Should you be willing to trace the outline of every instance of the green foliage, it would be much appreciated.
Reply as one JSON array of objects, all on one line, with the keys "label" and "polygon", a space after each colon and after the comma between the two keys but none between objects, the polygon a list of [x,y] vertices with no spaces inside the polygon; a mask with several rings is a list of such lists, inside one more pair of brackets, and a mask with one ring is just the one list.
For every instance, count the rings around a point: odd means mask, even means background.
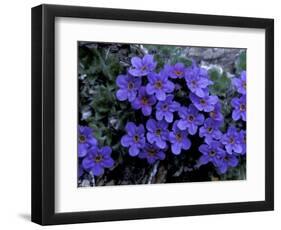
[{"label": "green foliage", "polygon": [[235,64],[238,74],[239,73],[244,70],[246,70],[246,51],[242,51],[239,56]]},{"label": "green foliage", "polygon": [[[115,140],[113,136],[120,130],[122,130],[124,126],[124,122],[131,113],[120,113],[120,111],[127,110],[126,105],[120,110],[120,103],[115,99],[116,87],[115,82],[116,76],[124,71],[124,66],[128,65],[128,53],[124,51],[122,46],[117,49],[111,45],[105,47],[81,45],[79,48],[79,56],[80,60],[79,67],[80,84],[79,111],[83,111],[83,108],[89,107],[93,115],[89,117],[85,120],[89,126],[93,128],[95,137],[96,137],[101,145],[107,145],[114,146],[119,145],[119,141]],[[120,60],[123,60],[123,64],[120,65]]]},{"label": "green foliage", "polygon": [[215,67],[212,68],[208,71],[210,78],[214,83],[210,88],[211,93],[225,98],[228,91],[231,86],[231,80],[227,77],[227,73],[226,72],[222,72],[222,74],[219,69]]},{"label": "green foliage", "polygon": [[185,53],[184,51],[185,47],[170,46],[156,45],[144,45],[144,48],[147,49],[148,53],[153,54],[156,61],[157,61],[158,65],[158,69],[164,68],[163,67],[166,62],[173,65],[179,62],[184,63],[186,67],[190,66],[192,63],[192,61],[183,54]]},{"label": "green foliage", "polygon": [[220,175],[221,180],[245,180],[246,178],[246,160],[241,158],[238,164],[239,166],[240,167],[229,168],[229,169],[226,174]]}]

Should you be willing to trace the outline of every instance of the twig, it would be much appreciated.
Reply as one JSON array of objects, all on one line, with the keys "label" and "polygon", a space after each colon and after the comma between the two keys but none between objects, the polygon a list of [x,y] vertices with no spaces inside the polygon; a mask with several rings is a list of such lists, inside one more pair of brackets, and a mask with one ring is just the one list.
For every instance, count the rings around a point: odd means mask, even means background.
[{"label": "twig", "polygon": [[159,161],[157,161],[154,165],[151,171],[147,184],[151,184],[154,177],[157,173],[159,164]]},{"label": "twig", "polygon": [[96,186],[94,174],[93,176],[92,172],[89,173],[90,176],[90,180],[94,188]]},{"label": "twig", "polygon": [[140,45],[139,47],[141,51],[144,55],[148,53],[147,49],[145,49],[143,45]]},{"label": "twig", "polygon": [[107,60],[109,54],[110,48],[108,48],[106,53],[105,60]]}]

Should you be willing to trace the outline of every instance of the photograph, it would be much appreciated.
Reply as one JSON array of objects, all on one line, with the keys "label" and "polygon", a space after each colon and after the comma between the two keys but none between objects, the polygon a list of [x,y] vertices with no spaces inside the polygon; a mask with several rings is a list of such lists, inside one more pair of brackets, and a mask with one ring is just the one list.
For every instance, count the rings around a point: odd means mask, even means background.
[{"label": "photograph", "polygon": [[[150,1],[149,5],[141,9],[124,5],[107,7],[43,4],[31,8],[31,120],[31,198],[31,221],[40,225],[78,224],[82,223],[167,218],[177,221],[179,217],[212,216],[214,226],[217,226],[216,215],[237,213],[251,225],[253,221],[249,219],[249,212],[274,211],[274,154],[275,126],[274,41],[274,18],[264,14],[259,15],[245,6],[239,14],[234,9],[227,14],[222,8],[218,15],[206,14],[190,9],[175,11],[167,11]],[[208,5],[214,9],[207,12],[217,12],[213,2]],[[225,219],[220,226],[228,226],[229,220]],[[267,219],[256,226],[268,225]],[[262,219],[251,213],[252,219]],[[168,9],[175,10],[173,4]],[[13,58],[6,58],[10,63]]]},{"label": "photograph", "polygon": [[77,169],[78,173],[77,186],[84,187],[172,183],[203,182],[237,180],[246,180],[246,58],[247,50],[243,48],[219,47],[204,47],[146,44],[106,43],[87,41],[78,41],[78,66],[78,114]]}]

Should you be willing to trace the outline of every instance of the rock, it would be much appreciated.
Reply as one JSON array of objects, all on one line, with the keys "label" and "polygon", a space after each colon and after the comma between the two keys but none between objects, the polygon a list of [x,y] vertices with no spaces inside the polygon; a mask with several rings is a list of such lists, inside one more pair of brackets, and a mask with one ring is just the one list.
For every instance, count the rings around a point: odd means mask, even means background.
[{"label": "rock", "polygon": [[212,64],[219,65],[225,70],[231,73],[233,73],[234,69],[234,61],[241,52],[245,50],[246,49],[232,48],[206,48],[196,47],[192,47],[188,49],[186,49],[186,56],[194,60],[198,63],[206,65],[210,65]]}]

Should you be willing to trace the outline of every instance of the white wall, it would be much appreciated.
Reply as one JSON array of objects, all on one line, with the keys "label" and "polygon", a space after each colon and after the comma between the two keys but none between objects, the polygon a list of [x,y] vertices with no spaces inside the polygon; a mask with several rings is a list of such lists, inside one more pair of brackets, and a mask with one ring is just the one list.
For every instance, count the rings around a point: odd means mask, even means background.
[{"label": "white wall", "polygon": [[[1,117],[0,122],[1,143],[0,174],[1,179],[0,202],[0,223],[1,229],[10,229],[14,228],[27,229],[38,229],[39,227],[29,221],[30,211],[30,141],[30,58],[30,8],[43,2],[35,0],[22,1],[11,0],[1,2],[0,15],[1,19],[0,48],[0,82]],[[275,18],[275,84],[276,88],[275,95],[275,115],[276,119],[275,126],[275,139],[276,143],[275,154],[276,169],[275,174],[275,202],[276,210],[272,212],[249,213],[208,216],[133,221],[75,225],[67,226],[69,230],[82,228],[89,229],[97,228],[102,229],[139,229],[148,228],[169,229],[177,227],[187,229],[241,229],[268,228],[276,226],[280,222],[281,214],[281,182],[280,178],[281,168],[279,164],[281,158],[279,154],[281,149],[280,133],[281,127],[280,117],[281,113],[281,106],[278,102],[281,97],[281,91],[277,92],[277,86],[280,86],[280,69],[279,65],[281,52],[280,41],[280,21],[281,17],[277,0],[252,1],[238,0],[229,1],[221,0],[211,0],[191,1],[183,0],[161,1],[143,0],[139,1],[125,0],[97,0],[93,1],[79,0],[58,0],[54,1],[45,1],[45,3],[93,6],[119,8],[171,11],[197,13]],[[63,229],[65,226],[56,226],[55,229]]]}]

